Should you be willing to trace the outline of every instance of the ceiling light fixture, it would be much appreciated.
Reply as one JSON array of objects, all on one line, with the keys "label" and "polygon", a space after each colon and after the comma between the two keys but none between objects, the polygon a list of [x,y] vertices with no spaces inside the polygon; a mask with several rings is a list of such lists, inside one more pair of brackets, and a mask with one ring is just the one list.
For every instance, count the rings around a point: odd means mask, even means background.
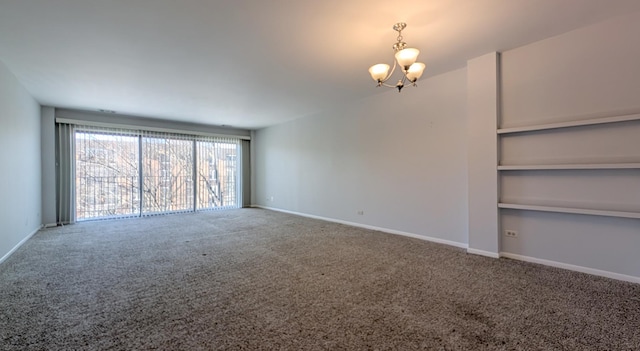
[{"label": "ceiling light fixture", "polygon": [[[397,41],[393,46],[395,54],[395,59],[390,72],[390,66],[386,64],[377,64],[370,67],[369,72],[371,76],[377,83],[378,87],[383,86],[393,88],[397,88],[399,93],[408,81],[414,86],[416,86],[416,82],[423,73],[426,66],[424,63],[416,62],[420,50],[413,48],[406,48],[407,44],[403,41],[402,31],[407,27],[406,23],[399,22],[394,25],[393,29],[398,32]],[[390,85],[385,83],[393,74],[397,66],[400,66],[403,76],[398,81],[396,85]]]}]

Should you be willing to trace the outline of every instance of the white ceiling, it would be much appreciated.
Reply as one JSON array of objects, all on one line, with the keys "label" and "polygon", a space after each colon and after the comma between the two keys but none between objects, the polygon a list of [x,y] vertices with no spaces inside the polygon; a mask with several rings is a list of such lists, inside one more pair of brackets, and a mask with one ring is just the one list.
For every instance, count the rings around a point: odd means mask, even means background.
[{"label": "white ceiling", "polygon": [[[386,91],[376,87],[366,71],[371,64],[382,62],[391,63],[396,34],[391,27],[397,21],[407,22],[404,38],[409,45],[421,49],[420,61],[428,63],[424,78],[465,66],[467,60],[492,51],[503,51],[630,12],[640,11],[640,0],[267,0],[0,0],[0,59],[42,105],[91,110],[105,109],[124,114],[243,128],[258,128],[297,118],[331,107]],[[416,93],[414,89],[406,88],[403,93]]]}]

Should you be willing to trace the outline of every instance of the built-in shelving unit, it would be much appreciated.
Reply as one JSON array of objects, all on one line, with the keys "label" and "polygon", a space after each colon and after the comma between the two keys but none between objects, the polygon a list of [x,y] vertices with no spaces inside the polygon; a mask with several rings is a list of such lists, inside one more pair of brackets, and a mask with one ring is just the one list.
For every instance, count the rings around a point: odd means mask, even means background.
[{"label": "built-in shelving unit", "polygon": [[[561,201],[569,204],[574,203],[579,204],[584,191],[598,187],[615,186],[622,176],[634,188],[636,174],[640,175],[640,153],[627,153],[625,162],[615,155],[620,148],[612,145],[621,145],[611,141],[619,134],[612,134],[611,130],[623,128],[628,131],[627,126],[605,127],[614,123],[640,121],[640,114],[624,115],[527,126],[497,129],[498,138],[509,137],[510,143],[506,144],[506,149],[511,150],[510,158],[513,164],[497,164],[501,183],[508,180],[511,187],[502,191],[507,192],[515,190],[513,183],[520,182],[528,185],[523,192],[514,192],[520,195],[500,194],[500,199],[515,197],[508,201],[498,203],[498,208],[503,209],[614,217],[623,218],[640,219],[640,212],[615,210],[611,208],[607,208],[612,201],[602,201],[602,208],[561,207],[553,205]],[[596,139],[610,141],[585,151],[574,152],[571,157],[563,160],[560,164],[553,162],[545,164],[544,160],[554,161],[555,155],[549,155],[550,148],[540,148],[546,150],[546,154],[535,155],[540,156],[541,164],[527,164],[527,158],[518,158],[517,150],[539,150],[528,146],[532,140],[556,141],[560,145],[571,145],[572,139],[583,142],[582,136],[607,135],[606,139]],[[562,198],[544,200],[545,197],[553,197],[554,193],[546,192],[546,196],[541,193],[541,184],[557,187],[562,183]],[[640,208],[640,203],[629,203],[629,197],[621,195],[625,190],[618,187],[615,193],[611,193],[608,200],[626,198],[625,205],[632,209]],[[635,145],[624,150],[636,150],[636,142],[626,143],[635,140],[633,133],[626,133],[625,145]],[[574,186],[572,182],[567,182],[566,177],[573,177],[577,180],[588,180],[591,187],[584,188],[584,183]],[[610,149],[609,157],[603,157],[595,152],[601,147]],[[574,128],[585,126],[602,126],[602,129],[588,130]],[[629,125],[630,128],[639,128],[640,122],[635,122]],[[535,199],[536,205],[527,204],[527,198]],[[596,195],[591,195],[594,203],[601,203]],[[507,148],[515,143],[520,143],[517,149]],[[605,162],[584,163],[590,159]],[[547,132],[554,132],[552,140]],[[508,173],[512,171],[523,171],[517,174]],[[555,171],[566,171],[561,175]],[[529,160],[533,159],[529,151]],[[533,134],[526,132],[538,132]]]}]

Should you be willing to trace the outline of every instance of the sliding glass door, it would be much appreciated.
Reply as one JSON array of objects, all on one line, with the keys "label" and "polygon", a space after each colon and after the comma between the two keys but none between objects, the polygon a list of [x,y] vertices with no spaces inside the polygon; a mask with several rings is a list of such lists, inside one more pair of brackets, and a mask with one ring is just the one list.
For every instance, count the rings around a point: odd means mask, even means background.
[{"label": "sliding glass door", "polygon": [[138,136],[119,133],[109,133],[94,131],[76,131],[75,135],[76,151],[75,165],[76,177],[76,215],[78,219],[89,219],[111,217],[125,217],[138,215],[140,210],[139,173],[139,160]]},{"label": "sliding glass door", "polygon": [[240,207],[239,174],[238,159],[240,152],[240,139],[205,137],[171,134],[84,128],[78,127],[75,132],[76,219],[81,220],[150,215],[167,213]]},{"label": "sliding glass door", "polygon": [[172,212],[190,211],[194,209],[193,163],[193,140],[180,139],[176,136],[145,135],[142,139],[142,157],[143,201],[142,214],[152,214]]},{"label": "sliding glass door", "polygon": [[197,166],[197,173],[198,199],[197,205],[199,209],[231,208],[238,207],[238,167],[237,160],[239,147],[237,141],[227,140],[200,140],[196,142],[198,159]]}]

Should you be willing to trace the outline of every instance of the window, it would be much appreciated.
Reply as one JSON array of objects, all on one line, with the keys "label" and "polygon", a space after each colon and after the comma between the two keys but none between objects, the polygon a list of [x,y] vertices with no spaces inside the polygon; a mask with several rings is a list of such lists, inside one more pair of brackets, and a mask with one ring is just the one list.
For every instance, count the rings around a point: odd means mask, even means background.
[{"label": "window", "polygon": [[154,214],[239,207],[239,170],[237,161],[241,140],[233,138],[202,137],[161,133],[122,131],[77,127],[74,134],[75,148],[76,218],[80,220],[150,215]]}]

